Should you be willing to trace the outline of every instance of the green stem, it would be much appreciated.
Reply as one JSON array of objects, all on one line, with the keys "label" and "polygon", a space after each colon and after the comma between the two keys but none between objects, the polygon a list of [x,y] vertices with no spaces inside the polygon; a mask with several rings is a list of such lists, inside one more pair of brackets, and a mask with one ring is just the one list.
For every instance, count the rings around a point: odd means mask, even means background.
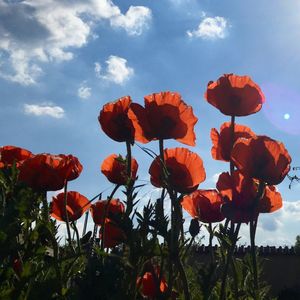
[{"label": "green stem", "polygon": [[183,286],[184,296],[185,300],[190,300],[190,295],[189,290],[188,283],[187,279],[186,274],[181,261],[179,257],[178,258],[177,263],[177,267],[180,275]]},{"label": "green stem", "polygon": [[84,226],[83,227],[82,238],[86,233],[87,226],[89,214],[89,209],[85,214]]},{"label": "green stem", "polygon": [[257,293],[258,289],[258,282],[257,263],[256,255],[255,240],[255,236],[256,230],[257,220],[251,220],[250,223],[250,232],[251,250],[251,254],[253,269],[254,290],[254,295],[253,293],[254,300],[258,299]]},{"label": "green stem", "polygon": [[161,162],[164,163],[164,143],[163,139],[159,139],[159,150]]},{"label": "green stem", "polygon": [[[159,151],[161,163],[161,174],[164,174],[164,146],[163,139],[159,139]],[[163,217],[164,215],[164,195],[165,189],[163,188],[160,201],[159,204],[160,204],[159,209],[159,210]]]},{"label": "green stem", "polygon": [[213,233],[212,225],[213,224],[209,223],[209,247],[210,251],[211,263],[213,265],[215,261],[214,256],[214,252],[212,244],[213,236],[214,236]]},{"label": "green stem", "polygon": [[226,284],[229,266],[229,264],[232,259],[232,258],[237,240],[239,231],[240,229],[241,223],[238,223],[235,230],[234,234],[232,238],[232,243],[228,253],[227,254],[226,262],[225,267],[223,273],[222,281],[221,286],[220,300],[225,300],[226,298]]},{"label": "green stem", "polygon": [[175,255],[176,257],[175,250],[175,231],[174,233],[175,227],[175,219],[174,204],[174,200],[172,191],[168,190],[171,200],[171,223],[170,234],[169,249],[169,253],[168,272],[168,295],[171,295],[172,290],[173,286],[174,275],[173,270],[173,262]]},{"label": "green stem", "polygon": [[126,141],[127,157],[126,161],[127,163],[127,175],[129,180],[131,180],[131,165],[132,157],[131,150],[131,146],[130,142]]},{"label": "green stem", "polygon": [[[231,116],[231,122],[230,129],[231,141],[230,154],[232,151],[235,139],[235,116],[233,116],[235,115]],[[234,171],[234,165],[232,160],[230,157],[230,174],[232,175]]]},{"label": "green stem", "polygon": [[48,202],[47,201],[47,191],[45,191],[41,193],[42,201],[43,208],[42,209],[42,213],[43,219],[47,222],[48,222],[50,218]]},{"label": "green stem", "polygon": [[76,252],[81,253],[81,250],[80,239],[78,230],[74,221],[72,221],[71,224],[72,228],[74,231],[76,235],[76,236],[78,251]]},{"label": "green stem", "polygon": [[134,181],[132,178],[132,170],[131,172],[132,159],[131,146],[130,142],[126,141],[127,157],[126,156],[127,175],[128,179],[126,187],[127,204],[126,209],[126,214],[128,217],[131,213],[133,209],[133,200],[132,196]]},{"label": "green stem", "polygon": [[74,251],[73,247],[72,246],[72,241],[70,227],[69,219],[67,211],[67,181],[65,181],[64,192],[64,206],[65,220],[67,229],[68,239],[69,244],[73,251]]}]

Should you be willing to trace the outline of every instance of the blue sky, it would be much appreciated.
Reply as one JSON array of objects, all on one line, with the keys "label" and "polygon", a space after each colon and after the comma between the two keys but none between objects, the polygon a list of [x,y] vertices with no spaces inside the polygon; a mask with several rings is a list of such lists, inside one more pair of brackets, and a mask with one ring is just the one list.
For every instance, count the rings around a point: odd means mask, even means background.
[{"label": "blue sky", "polygon": [[[207,181],[199,187],[210,188],[214,186],[217,173],[228,170],[227,164],[213,160],[210,155],[211,143],[209,136],[211,127],[219,128],[228,118],[204,101],[203,96],[208,81],[215,80],[225,73],[235,73],[241,75],[250,75],[261,87],[266,96],[266,102],[261,112],[246,118],[238,118],[237,122],[249,126],[258,134],[264,134],[283,142],[293,158],[292,166],[299,166],[300,130],[299,122],[300,110],[300,78],[299,74],[300,32],[300,1],[262,0],[246,1],[182,0],[137,1],[78,0],[70,1],[38,0],[16,1],[0,0],[0,97],[1,101],[0,122],[0,145],[15,145],[27,148],[33,152],[70,153],[77,156],[85,167],[81,177],[70,184],[70,188],[91,197],[110,186],[99,170],[102,160],[112,152],[125,154],[125,145],[113,142],[101,132],[97,119],[100,110],[105,103],[129,94],[135,102],[143,103],[143,96],[151,93],[170,90],[180,92],[184,100],[192,106],[199,120],[195,128],[197,136],[197,145],[192,149],[203,158],[207,174]],[[284,208],[279,212],[261,217],[257,235],[257,243],[277,245],[293,244],[298,231],[300,219],[300,184],[288,189],[289,181],[285,180],[279,187],[284,200]],[[141,191],[142,201],[147,201],[151,194],[147,170],[152,160],[135,146],[134,155],[140,163],[139,178],[149,184]],[[184,146],[174,141],[167,141],[166,147]],[[157,143],[146,145],[156,152]],[[248,236],[245,226],[241,232],[243,236]]]}]

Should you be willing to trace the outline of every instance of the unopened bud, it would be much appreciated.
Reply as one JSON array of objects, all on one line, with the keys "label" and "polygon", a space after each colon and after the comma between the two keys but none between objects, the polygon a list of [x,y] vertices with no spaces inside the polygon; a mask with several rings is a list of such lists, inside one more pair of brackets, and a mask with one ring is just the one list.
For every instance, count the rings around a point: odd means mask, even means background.
[{"label": "unopened bud", "polygon": [[194,237],[200,232],[200,227],[198,219],[192,219],[190,223],[189,232],[193,238]]}]

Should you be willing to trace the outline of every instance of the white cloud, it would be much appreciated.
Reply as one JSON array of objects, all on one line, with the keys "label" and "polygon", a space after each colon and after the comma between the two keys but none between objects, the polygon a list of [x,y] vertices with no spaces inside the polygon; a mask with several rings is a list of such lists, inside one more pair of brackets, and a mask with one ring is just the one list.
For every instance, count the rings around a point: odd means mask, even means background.
[{"label": "white cloud", "polygon": [[0,68],[0,77],[12,81],[25,85],[34,84],[42,72],[40,63],[67,61],[73,59],[73,49],[82,47],[87,44],[89,40],[95,38],[93,31],[99,20],[108,20],[112,26],[122,28],[130,35],[139,35],[146,29],[151,18],[151,9],[141,6],[131,6],[125,14],[110,0],[82,0],[72,1],[50,0],[29,0],[25,1],[11,2],[0,0],[0,53],[1,57]]},{"label": "white cloud", "polygon": [[85,85],[87,84],[83,83],[82,83],[80,87],[78,89],[77,93],[78,97],[80,97],[82,99],[88,99],[91,95],[91,88]]},{"label": "white cloud", "polygon": [[64,115],[65,113],[63,108],[61,107],[47,104],[43,105],[27,104],[25,104],[24,107],[24,113],[29,115],[42,116],[48,116],[59,119],[60,118],[64,117]]},{"label": "white cloud", "polygon": [[95,65],[94,70],[97,78],[101,78],[101,74],[100,76],[101,72],[101,67],[100,63],[96,62],[95,61],[94,67]]},{"label": "white cloud", "polygon": [[225,18],[217,16],[215,17],[207,17],[202,20],[196,30],[188,31],[187,30],[187,35],[190,37],[200,38],[207,39],[216,39],[221,38],[221,39],[226,37],[226,31],[228,26],[228,22]]},{"label": "white cloud", "polygon": [[95,64],[95,71],[96,77],[118,84],[122,84],[126,82],[129,78],[133,76],[134,72],[134,69],[128,66],[127,65],[127,60],[123,58],[117,56],[111,55],[106,61],[107,66],[106,69],[103,74],[101,74],[101,70],[102,70],[101,66],[97,61]]},{"label": "white cloud", "polygon": [[149,8],[141,6],[131,6],[128,10],[125,15],[121,15],[121,14],[112,19],[111,20],[111,25],[117,27],[121,27],[125,29],[129,35],[141,35],[144,29],[148,27],[149,22],[151,18],[151,11]]}]

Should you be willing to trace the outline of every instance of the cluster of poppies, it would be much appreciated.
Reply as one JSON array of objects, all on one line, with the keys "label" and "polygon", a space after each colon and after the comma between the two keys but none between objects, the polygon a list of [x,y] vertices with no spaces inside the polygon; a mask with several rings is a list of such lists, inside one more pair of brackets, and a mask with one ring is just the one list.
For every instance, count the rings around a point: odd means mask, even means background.
[{"label": "cluster of poppies", "polygon": [[[250,77],[226,74],[214,82],[209,82],[204,97],[206,101],[231,118],[229,122],[222,124],[220,130],[213,128],[211,132],[212,147],[211,152],[213,159],[230,163],[230,172],[224,172],[220,175],[215,189],[208,190],[198,189],[199,184],[205,180],[206,174],[201,157],[187,148],[164,148],[164,140],[173,139],[189,146],[195,146],[196,137],[194,127],[198,119],[194,114],[192,107],[186,104],[179,93],[167,91],[144,96],[144,106],[133,102],[129,96],[123,97],[114,102],[106,103],[100,112],[98,119],[104,133],[116,142],[125,142],[127,147],[127,157],[115,154],[108,156],[101,165],[101,171],[109,181],[118,186],[132,187],[137,177],[138,163],[131,155],[131,147],[135,142],[146,143],[158,140],[160,154],[154,159],[149,168],[150,180],[153,186],[166,189],[182,195],[180,204],[194,219],[207,223],[219,222],[226,218],[234,223],[247,223],[256,219],[260,213],[274,212],[282,206],[282,198],[275,186],[284,179],[290,168],[291,159],[283,144],[266,136],[257,135],[248,127],[235,122],[236,117],[248,116],[257,112],[261,109],[265,99],[260,87],[252,81]],[[56,191],[65,187],[65,191],[53,197],[51,204],[51,216],[60,221],[73,222],[80,218],[84,212],[90,210],[94,223],[100,227],[100,237],[103,241],[103,247],[111,248],[126,240],[126,235],[116,220],[126,213],[126,207],[120,200],[112,197],[92,203],[86,197],[75,191],[67,191],[66,186],[68,181],[76,179],[82,171],[82,166],[77,158],[71,155],[33,154],[29,151],[15,146],[5,146],[0,149],[0,168],[10,168],[14,163],[19,172],[19,181],[39,192]],[[146,286],[154,286],[156,271],[145,273],[139,280],[145,295],[152,295]],[[165,281],[160,282],[161,293],[166,289]]]},{"label": "cluster of poppies", "polygon": [[[214,159],[233,163],[235,169],[233,173],[226,172],[221,174],[217,183],[217,190],[197,190],[199,184],[205,180],[205,171],[202,160],[198,155],[185,148],[164,149],[164,162],[168,175],[168,180],[162,175],[161,160],[159,156],[152,163],[149,170],[151,183],[156,187],[166,187],[170,184],[177,193],[188,194],[183,198],[182,205],[193,217],[205,222],[220,222],[226,217],[235,222],[247,222],[259,213],[273,212],[282,206],[281,196],[274,186],[280,183],[288,173],[290,167],[291,159],[283,144],[268,137],[256,135],[249,127],[231,122],[223,123],[219,132],[214,127],[211,131],[211,138],[213,146],[211,152]],[[131,143],[135,141],[146,143],[153,140],[160,140],[173,139],[191,146],[195,145],[195,137],[194,126],[197,120],[191,107],[186,104],[178,93],[162,92],[145,96],[145,106],[132,102],[129,96],[121,98],[115,102],[106,104],[100,112],[99,121],[104,132],[115,141]],[[206,100],[226,115],[231,116],[231,120],[258,112],[261,108],[265,100],[261,89],[247,76],[239,76],[227,73],[215,82],[209,82],[205,96]],[[107,161],[102,165],[102,170],[109,180],[117,184],[124,184],[124,177],[111,179],[120,175],[118,157],[114,155],[105,160],[109,161],[110,173]],[[257,200],[259,183],[266,185],[262,196]],[[132,175],[136,175],[137,164],[134,159],[132,166]]]},{"label": "cluster of poppies", "polygon": [[0,148],[0,169],[10,168],[14,163],[19,171],[19,181],[23,182],[34,190],[41,192],[54,191],[62,189],[68,181],[78,178],[83,168],[81,164],[77,158],[71,155],[62,155],[64,154],[55,155],[44,153],[35,155],[31,152],[25,149],[13,146],[4,146]]},{"label": "cluster of poppies", "polygon": [[[151,183],[156,187],[165,187],[169,185],[178,193],[187,194],[183,197],[182,206],[193,217],[205,222],[220,222],[226,217],[235,222],[247,222],[259,213],[273,212],[282,206],[281,196],[274,186],[280,183],[289,171],[291,159],[283,144],[268,137],[256,135],[249,127],[231,122],[225,122],[221,127],[219,133],[214,127],[211,131],[212,148],[211,152],[213,159],[234,163],[235,168],[234,172],[225,172],[220,175],[217,184],[217,190],[197,190],[199,184],[205,180],[205,170],[200,156],[186,148],[163,149],[164,161],[168,177],[162,175],[161,159],[159,155],[152,163],[149,169]],[[113,140],[130,144],[136,142],[147,143],[153,140],[163,141],[167,139],[174,139],[187,145],[194,146],[196,138],[194,127],[197,121],[192,108],[183,101],[179,93],[171,92],[161,92],[145,96],[144,106],[133,102],[129,96],[124,97],[103,106],[98,119],[103,131]],[[12,146],[5,146],[0,149],[0,168],[8,167],[15,163],[20,172],[19,180],[38,191],[55,191],[63,188],[67,182],[78,177],[82,170],[82,166],[76,157],[69,155],[33,154],[28,150]],[[248,76],[239,76],[226,73],[215,82],[209,82],[205,95],[207,101],[232,119],[259,112],[265,100],[262,91]],[[109,181],[117,185],[125,185],[136,179],[138,164],[134,158],[130,158],[131,166],[128,174],[127,159],[113,153],[102,162],[101,171]],[[69,191],[67,197],[67,209],[69,220],[77,220],[91,205],[87,198],[77,192]],[[64,192],[53,198],[52,209],[52,217],[65,222]],[[92,215],[95,216],[98,209],[104,209],[105,205],[101,202],[92,206]],[[257,201],[259,183],[265,184],[265,191]],[[110,226],[112,221],[108,218],[104,223]],[[110,201],[109,206],[114,206],[116,201]],[[118,205],[120,213],[125,209]],[[102,221],[96,221],[94,216],[95,223],[101,225]]]}]

